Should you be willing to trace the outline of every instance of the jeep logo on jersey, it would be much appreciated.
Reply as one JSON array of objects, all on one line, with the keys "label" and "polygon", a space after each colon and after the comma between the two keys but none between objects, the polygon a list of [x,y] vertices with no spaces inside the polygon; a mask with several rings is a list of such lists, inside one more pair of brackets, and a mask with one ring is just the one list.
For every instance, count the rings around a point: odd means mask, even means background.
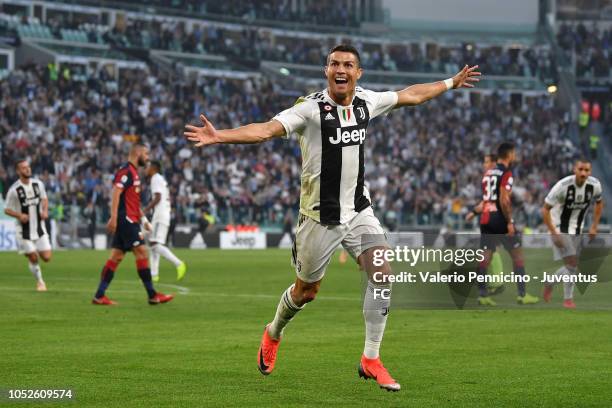
[{"label": "jeep logo on jersey", "polygon": [[362,127],[358,128],[353,127],[352,130],[349,128],[337,128],[335,137],[329,137],[329,142],[334,145],[341,144],[344,146],[359,144],[363,144],[366,134],[366,129]]}]

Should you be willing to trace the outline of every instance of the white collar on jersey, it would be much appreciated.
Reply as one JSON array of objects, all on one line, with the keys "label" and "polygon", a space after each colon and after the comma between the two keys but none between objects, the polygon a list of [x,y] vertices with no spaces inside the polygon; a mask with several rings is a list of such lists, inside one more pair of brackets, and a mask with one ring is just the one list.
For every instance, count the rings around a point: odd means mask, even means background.
[{"label": "white collar on jersey", "polygon": [[339,106],[345,108],[351,107],[353,104],[356,96],[357,90],[357,86],[353,95],[353,99],[351,101],[348,105],[340,105],[333,100],[329,94],[328,89],[327,87],[323,92],[323,94],[328,103],[329,103],[334,106]]}]

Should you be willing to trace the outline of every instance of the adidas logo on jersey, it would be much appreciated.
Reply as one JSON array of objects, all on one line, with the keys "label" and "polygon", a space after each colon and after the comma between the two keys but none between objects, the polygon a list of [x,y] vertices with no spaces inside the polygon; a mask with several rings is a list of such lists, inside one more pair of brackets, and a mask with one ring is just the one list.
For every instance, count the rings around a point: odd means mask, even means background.
[{"label": "adidas logo on jersey", "polygon": [[325,117],[324,119],[327,120],[334,120],[334,116],[330,113],[328,113]]}]

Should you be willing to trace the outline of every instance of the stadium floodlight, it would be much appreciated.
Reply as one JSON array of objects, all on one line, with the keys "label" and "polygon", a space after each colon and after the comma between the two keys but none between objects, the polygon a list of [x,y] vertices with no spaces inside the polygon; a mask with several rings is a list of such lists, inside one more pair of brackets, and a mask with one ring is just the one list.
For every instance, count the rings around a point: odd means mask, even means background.
[{"label": "stadium floodlight", "polygon": [[552,84],[553,85],[549,85],[547,88],[548,93],[552,94],[556,93],[558,89],[556,85]]},{"label": "stadium floodlight", "polygon": [[289,69],[285,68],[286,67],[281,67],[279,70],[280,73],[285,76],[289,76],[290,74],[290,73]]}]

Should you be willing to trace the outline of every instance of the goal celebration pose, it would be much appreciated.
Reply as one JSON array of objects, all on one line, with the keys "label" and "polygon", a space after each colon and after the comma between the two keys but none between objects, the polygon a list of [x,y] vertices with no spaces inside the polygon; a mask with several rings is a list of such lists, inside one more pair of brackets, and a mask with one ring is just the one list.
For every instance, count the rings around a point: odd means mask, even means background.
[{"label": "goal celebration pose", "polygon": [[278,137],[296,135],[301,146],[302,164],[300,210],[292,256],[297,276],[296,281],[281,296],[273,321],[265,327],[257,357],[258,369],[266,376],[273,371],[284,327],[309,302],[314,300],[334,251],[340,243],[370,276],[364,300],[363,311],[365,322],[365,347],[358,369],[359,375],[365,378],[373,378],[384,389],[398,391],[401,385],[393,379],[381,362],[379,352],[391,300],[374,296],[382,289],[389,290],[390,284],[373,282],[373,272],[391,273],[388,262],[377,268],[372,264],[374,250],[388,247],[383,229],[373,212],[368,191],[365,185],[365,144],[369,121],[398,107],[419,105],[453,88],[472,87],[480,75],[476,68],[465,66],[457,75],[444,81],[413,85],[400,91],[376,92],[364,89],[356,85],[363,72],[358,51],[350,45],[338,45],[329,52],[325,68],[328,87],[322,91],[300,98],[294,106],[280,113],[268,122],[251,124],[233,129],[217,130],[204,115],[200,115],[203,126],[186,125],[184,135],[198,147],[220,143],[259,143]]}]

